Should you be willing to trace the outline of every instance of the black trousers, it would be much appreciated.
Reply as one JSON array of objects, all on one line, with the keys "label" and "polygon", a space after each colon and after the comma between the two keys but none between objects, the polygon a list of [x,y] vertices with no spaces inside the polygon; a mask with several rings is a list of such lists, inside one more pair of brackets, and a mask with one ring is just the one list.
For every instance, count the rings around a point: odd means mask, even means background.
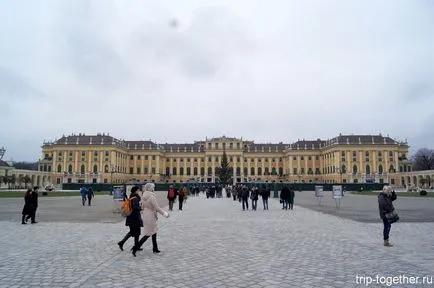
[{"label": "black trousers", "polygon": [[91,202],[93,197],[88,197],[88,206],[91,206]]},{"label": "black trousers", "polygon": [[36,212],[37,208],[36,206],[34,209],[32,209],[30,217],[31,215],[31,222],[33,223],[37,222],[35,220],[36,216]]},{"label": "black trousers", "polygon": [[[151,236],[152,238],[153,251],[158,251],[157,239],[157,235],[156,233]],[[141,247],[146,241],[150,236],[148,235],[146,235],[142,237],[139,242],[135,247],[137,249],[141,248]]]},{"label": "black trousers", "polygon": [[169,210],[172,211],[173,209],[174,200],[169,200]]},{"label": "black trousers", "polygon": [[247,211],[249,207],[248,202],[248,197],[244,197],[243,195],[242,200],[242,207],[244,211],[246,207]]},{"label": "black trousers", "polygon": [[130,230],[119,243],[123,246],[126,241],[131,237],[134,237],[134,245],[137,246],[139,241],[140,233],[140,227],[138,226],[129,226]]},{"label": "black trousers", "polygon": [[177,199],[179,200],[179,210],[182,210],[183,206],[184,199],[182,198]]}]

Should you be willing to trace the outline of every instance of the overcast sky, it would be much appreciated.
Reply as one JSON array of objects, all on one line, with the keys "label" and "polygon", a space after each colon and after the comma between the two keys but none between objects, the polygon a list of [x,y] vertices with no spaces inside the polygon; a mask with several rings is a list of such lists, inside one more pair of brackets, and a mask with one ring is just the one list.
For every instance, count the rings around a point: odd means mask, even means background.
[{"label": "overcast sky", "polygon": [[383,134],[402,140],[407,139],[413,149],[424,146],[434,148],[434,5],[432,1],[360,1],[218,0],[214,1],[192,0],[155,1],[63,0],[42,1],[2,0],[0,4],[0,145],[7,149],[4,159],[34,161],[40,158],[42,141],[57,139],[64,134],[109,132],[112,136],[128,140],[151,140],[161,143],[184,143],[223,135],[251,140],[257,143],[278,142],[290,143],[302,139],[331,138],[341,134]]}]

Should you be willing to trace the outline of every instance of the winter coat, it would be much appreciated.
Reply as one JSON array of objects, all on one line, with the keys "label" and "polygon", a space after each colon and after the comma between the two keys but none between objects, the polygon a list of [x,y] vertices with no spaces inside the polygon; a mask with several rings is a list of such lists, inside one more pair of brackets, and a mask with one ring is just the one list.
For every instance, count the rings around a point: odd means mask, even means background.
[{"label": "winter coat", "polygon": [[140,212],[141,211],[140,202],[140,196],[136,194],[132,194],[134,195],[130,195],[130,199],[134,197],[135,197],[131,202],[132,208],[132,212],[128,217],[127,215],[125,225],[128,226],[139,227],[143,227],[143,223]]},{"label": "winter coat", "polygon": [[184,189],[179,189],[178,196],[179,201],[182,201],[187,197],[186,193]]},{"label": "winter coat", "polygon": [[383,192],[382,192],[378,195],[379,213],[379,214],[382,220],[386,218],[385,214],[388,213],[395,211],[392,201],[396,200],[397,197],[395,192],[393,191],[391,195],[390,196],[387,194]]},{"label": "winter coat", "polygon": [[270,196],[270,190],[266,189],[263,189],[261,193],[262,199],[268,199]]},{"label": "winter coat", "polygon": [[248,198],[250,194],[250,192],[248,188],[249,187],[244,187],[242,188],[241,189],[241,196],[244,198]]},{"label": "winter coat", "polygon": [[22,211],[22,215],[31,215],[31,214],[33,211],[33,205],[31,201],[31,195],[30,193],[27,195],[25,195],[24,200],[25,200],[25,204]]},{"label": "winter coat", "polygon": [[258,190],[253,190],[251,194],[251,199],[254,200],[258,200]]},{"label": "winter coat", "polygon": [[173,197],[169,197],[170,187],[167,194],[167,198],[169,201],[173,201],[175,200],[178,193],[176,188],[173,188],[174,192]]},{"label": "winter coat", "polygon": [[81,187],[83,188],[80,188],[80,193],[82,197],[86,197],[88,192],[88,191],[85,187]]},{"label": "winter coat", "polygon": [[88,191],[87,196],[90,200],[91,199],[94,197],[94,193],[92,188],[89,188]]},{"label": "winter coat", "polygon": [[166,212],[159,206],[154,192],[145,191],[142,196],[141,202],[140,202],[142,210],[143,227],[143,231],[145,236],[150,236],[157,233],[157,212],[164,216],[168,212]]},{"label": "winter coat", "polygon": [[289,189],[289,195],[288,200],[289,198],[289,203],[293,203],[294,201],[295,193],[293,189]]},{"label": "winter coat", "polygon": [[281,191],[280,198],[283,199],[289,199],[290,195],[290,191],[288,187],[283,187]]},{"label": "winter coat", "polygon": [[32,191],[30,197],[30,202],[33,207],[33,209],[36,209],[38,206],[38,192]]}]

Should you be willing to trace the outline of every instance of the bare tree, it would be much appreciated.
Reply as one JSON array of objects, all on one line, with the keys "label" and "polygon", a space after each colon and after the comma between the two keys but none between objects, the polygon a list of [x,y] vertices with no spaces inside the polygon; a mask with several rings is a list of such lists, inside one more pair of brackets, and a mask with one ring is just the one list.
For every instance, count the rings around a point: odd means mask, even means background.
[{"label": "bare tree", "polygon": [[434,150],[432,149],[424,148],[420,148],[413,157],[412,162],[413,169],[414,171],[427,170],[433,170],[434,168]]}]

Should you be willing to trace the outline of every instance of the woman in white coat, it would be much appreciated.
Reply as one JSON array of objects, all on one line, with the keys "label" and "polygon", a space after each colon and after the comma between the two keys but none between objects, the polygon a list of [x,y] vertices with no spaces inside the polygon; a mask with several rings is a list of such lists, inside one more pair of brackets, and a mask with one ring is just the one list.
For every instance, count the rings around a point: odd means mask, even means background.
[{"label": "woman in white coat", "polygon": [[132,250],[132,254],[136,257],[136,253],[144,243],[150,236],[152,237],[153,253],[161,253],[158,249],[157,242],[157,213],[159,213],[165,217],[169,217],[169,213],[165,211],[159,206],[154,192],[155,186],[153,183],[148,183],[144,185],[144,191],[141,197],[141,202],[140,202],[142,210],[141,210],[143,222],[143,228],[144,236],[140,240],[138,244],[134,246]]}]

